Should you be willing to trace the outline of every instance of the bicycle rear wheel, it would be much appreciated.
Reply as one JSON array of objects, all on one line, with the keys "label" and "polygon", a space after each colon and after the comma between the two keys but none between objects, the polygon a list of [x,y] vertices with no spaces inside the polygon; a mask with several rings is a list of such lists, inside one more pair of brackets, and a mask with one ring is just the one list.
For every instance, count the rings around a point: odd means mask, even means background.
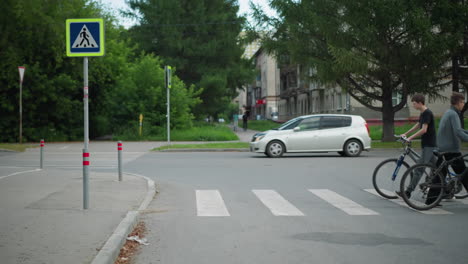
[{"label": "bicycle rear wheel", "polygon": [[[436,206],[441,200],[444,193],[444,179],[440,173],[435,174],[436,167],[430,164],[416,164],[408,169],[403,176],[400,185],[403,200],[412,208],[419,210],[427,210]],[[409,197],[405,191],[414,188]]]},{"label": "bicycle rear wheel", "polygon": [[382,161],[375,169],[373,173],[373,185],[375,189],[379,194],[385,198],[390,199],[394,199],[398,198],[395,191],[399,190],[400,186],[400,181],[402,176],[409,167],[409,166],[404,160],[397,173],[395,179],[392,179],[392,176],[395,171],[397,167],[397,163],[398,159],[393,158]]},{"label": "bicycle rear wheel", "polygon": [[[455,195],[454,195],[456,199],[463,199],[468,198],[468,190],[465,189],[461,183],[460,181],[459,184],[458,189],[455,193]],[[466,166],[468,167],[468,154],[465,154],[464,157],[464,161]],[[468,175],[463,176],[466,177],[468,177]]]}]

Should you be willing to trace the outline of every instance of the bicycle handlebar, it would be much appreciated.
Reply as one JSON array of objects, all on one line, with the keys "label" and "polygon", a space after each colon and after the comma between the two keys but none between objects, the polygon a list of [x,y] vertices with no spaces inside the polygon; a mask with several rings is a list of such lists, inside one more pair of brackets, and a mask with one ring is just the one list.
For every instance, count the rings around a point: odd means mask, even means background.
[{"label": "bicycle handlebar", "polygon": [[412,142],[408,140],[407,137],[403,136],[395,135],[393,136],[398,139],[396,140],[405,144],[409,144]]}]

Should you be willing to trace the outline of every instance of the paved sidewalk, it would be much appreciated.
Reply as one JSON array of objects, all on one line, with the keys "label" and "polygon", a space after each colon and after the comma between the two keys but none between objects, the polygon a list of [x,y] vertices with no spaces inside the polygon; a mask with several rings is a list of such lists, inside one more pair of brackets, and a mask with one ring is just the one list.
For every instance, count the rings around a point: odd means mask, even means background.
[{"label": "paved sidewalk", "polygon": [[233,132],[238,136],[240,141],[243,142],[250,142],[254,134],[258,133],[260,131],[256,131],[248,129],[245,131],[241,128],[237,128],[235,132],[233,129]]},{"label": "paved sidewalk", "polygon": [[[122,224],[129,211],[138,210],[142,204],[148,202],[150,188],[146,178],[133,175],[124,174],[122,183],[118,181],[117,173],[106,173],[90,172],[89,209],[83,211],[83,199],[82,170],[66,170],[47,168],[43,170],[31,170],[30,172],[7,175],[0,175],[0,262],[5,264],[26,263],[91,263],[104,246],[111,236],[115,237],[115,233],[123,228],[132,229],[132,221]],[[118,252],[120,245],[109,243]],[[106,247],[108,253],[114,249]]]}]

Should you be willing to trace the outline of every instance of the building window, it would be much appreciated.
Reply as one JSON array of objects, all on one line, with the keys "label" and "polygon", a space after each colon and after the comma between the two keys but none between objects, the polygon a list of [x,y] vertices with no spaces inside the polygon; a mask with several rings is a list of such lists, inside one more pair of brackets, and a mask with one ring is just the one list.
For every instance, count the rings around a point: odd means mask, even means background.
[{"label": "building window", "polygon": [[342,110],[342,95],[343,94],[339,93],[337,95],[337,110]]},{"label": "building window", "polygon": [[397,91],[393,91],[392,94],[392,105],[395,106],[399,104],[402,100],[402,95],[401,93]]},{"label": "building window", "polygon": [[335,108],[335,94],[332,94],[331,99],[331,110],[334,110]]}]

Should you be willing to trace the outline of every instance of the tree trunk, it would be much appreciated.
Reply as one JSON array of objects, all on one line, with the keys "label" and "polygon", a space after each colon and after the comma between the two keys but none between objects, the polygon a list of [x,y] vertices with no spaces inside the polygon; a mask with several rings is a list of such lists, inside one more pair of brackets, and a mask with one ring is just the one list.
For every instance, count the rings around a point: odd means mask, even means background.
[{"label": "tree trunk", "polygon": [[455,55],[453,56],[452,57],[452,91],[455,92],[459,92],[459,72],[458,61],[458,57],[459,56]]},{"label": "tree trunk", "polygon": [[395,141],[394,134],[394,114],[392,102],[392,96],[391,89],[389,89],[390,91],[383,94],[382,107],[382,114],[383,126],[382,141],[385,142],[391,142]]},{"label": "tree trunk", "polygon": [[[459,68],[460,70],[459,63],[459,58],[457,55],[453,55],[455,56],[452,56],[452,91],[455,92],[459,92],[459,85],[460,75]],[[462,128],[464,128],[464,112],[466,111],[466,107],[464,107],[459,116]]]}]

